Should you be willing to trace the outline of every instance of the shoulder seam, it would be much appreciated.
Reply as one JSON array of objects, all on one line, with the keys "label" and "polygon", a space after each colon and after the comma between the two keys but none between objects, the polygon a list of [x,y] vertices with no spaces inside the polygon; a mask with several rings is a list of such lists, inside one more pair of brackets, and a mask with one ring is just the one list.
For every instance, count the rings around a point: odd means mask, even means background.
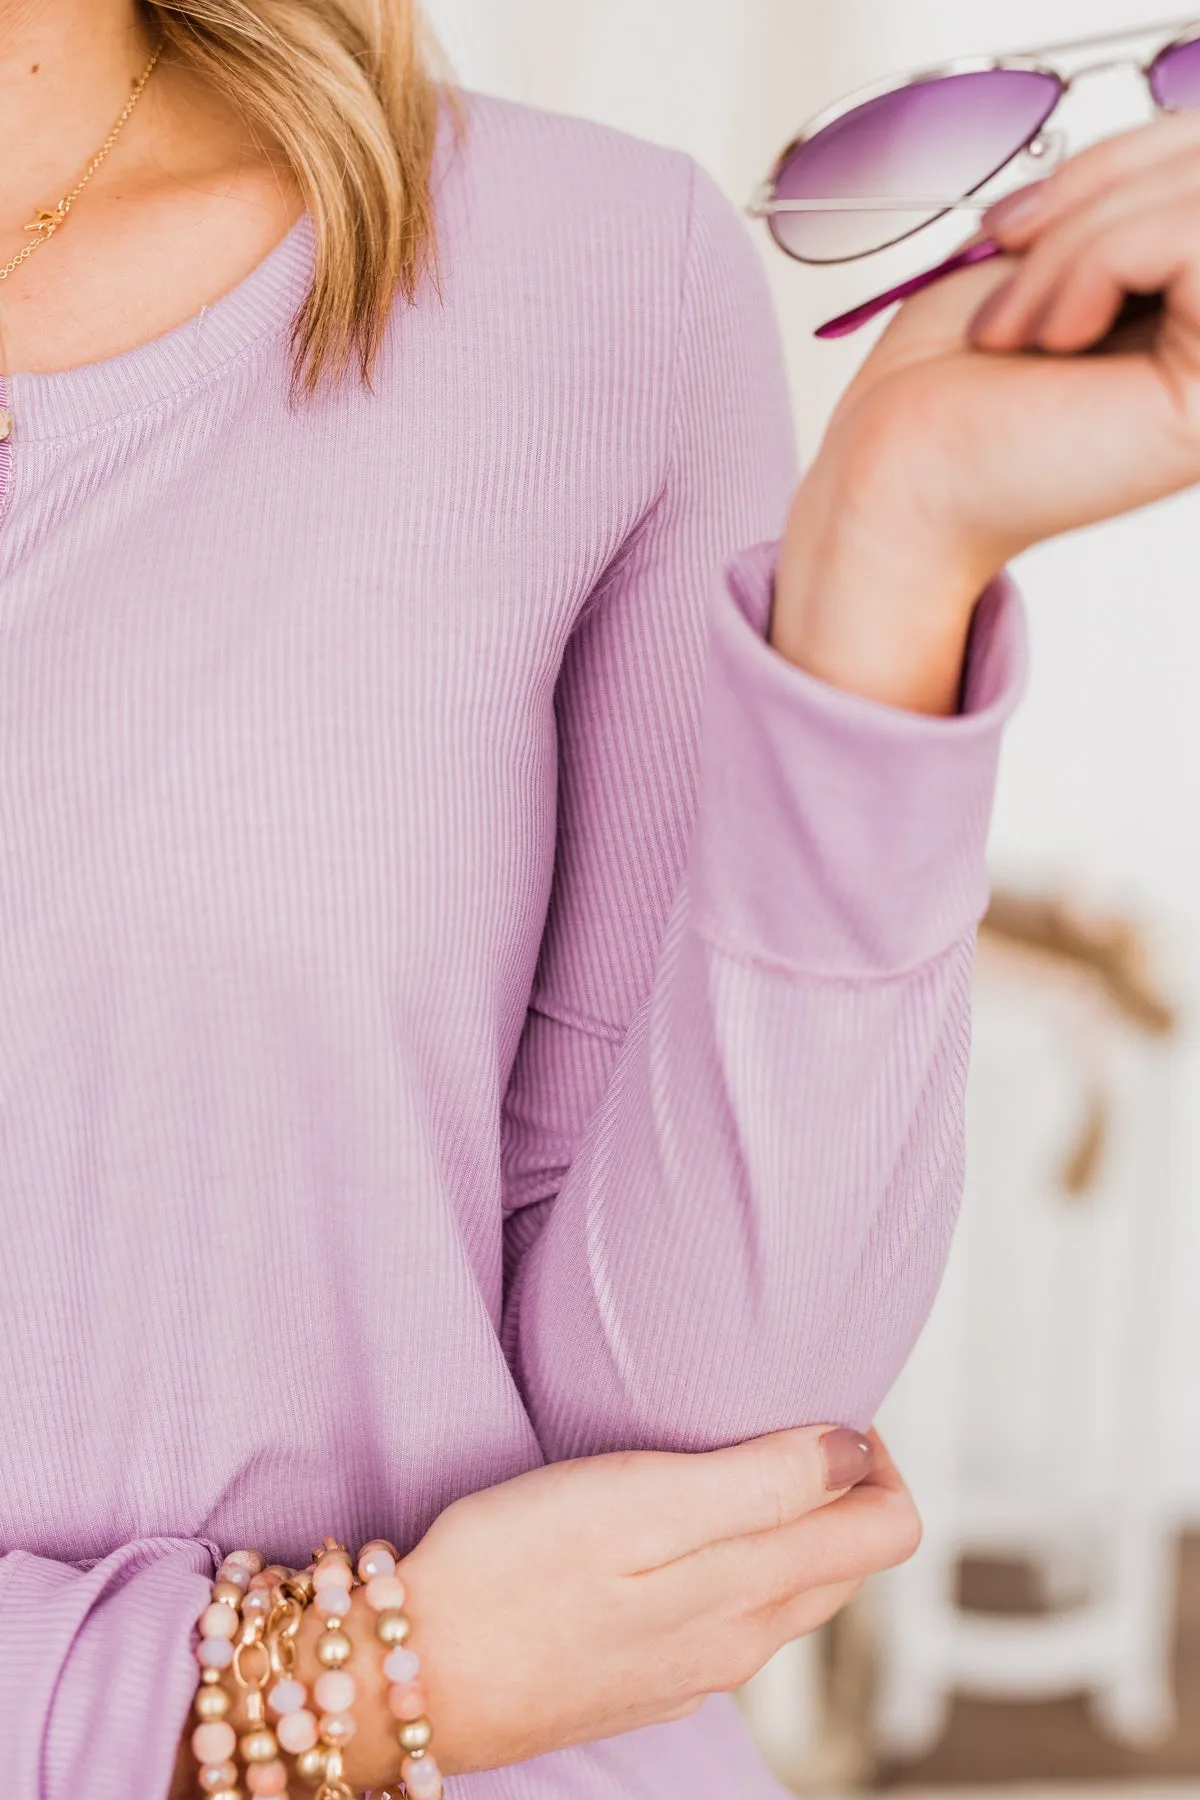
[{"label": "shoulder seam", "polygon": [[697,217],[697,191],[699,168],[694,158],[688,158],[689,177],[687,193],[687,226],[682,248],[671,375],[663,473],[660,496],[668,484],[674,465],[681,408],[681,382],[684,330],[688,291],[695,245]]}]

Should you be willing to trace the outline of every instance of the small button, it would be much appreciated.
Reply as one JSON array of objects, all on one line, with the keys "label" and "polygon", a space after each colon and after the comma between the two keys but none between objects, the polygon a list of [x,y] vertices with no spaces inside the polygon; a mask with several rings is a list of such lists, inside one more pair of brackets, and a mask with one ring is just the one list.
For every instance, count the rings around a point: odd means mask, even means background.
[{"label": "small button", "polygon": [[6,441],[11,435],[13,423],[11,414],[0,407],[0,443]]}]

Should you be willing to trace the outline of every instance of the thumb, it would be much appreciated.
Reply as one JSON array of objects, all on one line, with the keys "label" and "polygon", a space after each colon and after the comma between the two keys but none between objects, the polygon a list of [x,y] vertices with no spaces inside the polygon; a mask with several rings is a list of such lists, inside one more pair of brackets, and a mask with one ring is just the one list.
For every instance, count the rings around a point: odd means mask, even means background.
[{"label": "thumb", "polygon": [[641,1459],[640,1477],[646,1481],[644,1524],[635,1553],[642,1569],[662,1566],[714,1542],[772,1530],[828,1504],[869,1475],[876,1462],[876,1448],[869,1437],[856,1431],[822,1426],[785,1431],[725,1449],[698,1455],[656,1455]]},{"label": "thumb", "polygon": [[912,366],[970,352],[969,328],[981,306],[1011,279],[1017,260],[1006,256],[962,270],[907,300],[898,310],[847,390],[844,401],[847,407],[884,378]]}]

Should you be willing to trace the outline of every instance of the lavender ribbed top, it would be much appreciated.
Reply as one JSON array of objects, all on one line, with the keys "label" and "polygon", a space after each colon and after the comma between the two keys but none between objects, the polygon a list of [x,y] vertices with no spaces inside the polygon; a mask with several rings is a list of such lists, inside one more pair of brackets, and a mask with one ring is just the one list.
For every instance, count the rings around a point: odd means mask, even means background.
[{"label": "lavender ribbed top", "polygon": [[[942,1266],[959,1193],[969,980],[1000,731],[1021,677],[1020,613],[1003,584],[980,604],[962,717],[912,717],[822,687],[764,641],[774,554],[795,472],[781,353],[757,258],[739,220],[689,160],[592,126],[475,98],[464,147],[438,154],[443,293],[396,312],[375,385],[289,406],[287,330],[312,268],[306,220],[232,293],[168,336],[105,363],[7,384],[16,429],[0,453],[0,1388],[5,1449],[0,1477],[0,1738],[12,1800],[164,1795],[194,1676],[189,1640],[217,1548],[248,1542],[295,1561],[324,1533],[410,1542],[452,1498],[548,1459],[624,1446],[710,1447],[797,1422],[867,1423],[919,1330]],[[451,1784],[456,1800],[755,1800],[775,1793],[725,1700],[688,1722]]]}]

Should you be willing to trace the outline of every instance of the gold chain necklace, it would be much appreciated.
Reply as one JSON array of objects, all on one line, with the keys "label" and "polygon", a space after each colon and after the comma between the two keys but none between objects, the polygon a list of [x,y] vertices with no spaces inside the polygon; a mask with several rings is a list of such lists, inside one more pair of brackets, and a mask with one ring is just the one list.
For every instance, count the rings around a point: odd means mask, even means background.
[{"label": "gold chain necklace", "polygon": [[31,241],[16,255],[0,268],[0,281],[6,280],[43,244],[51,238],[64,222],[73,204],[109,154],[133,112],[160,57],[163,46],[159,43],[134,85],[127,103],[101,146],[92,158],[80,180],[53,208],[40,208],[35,220],[23,228],[32,235]]}]

